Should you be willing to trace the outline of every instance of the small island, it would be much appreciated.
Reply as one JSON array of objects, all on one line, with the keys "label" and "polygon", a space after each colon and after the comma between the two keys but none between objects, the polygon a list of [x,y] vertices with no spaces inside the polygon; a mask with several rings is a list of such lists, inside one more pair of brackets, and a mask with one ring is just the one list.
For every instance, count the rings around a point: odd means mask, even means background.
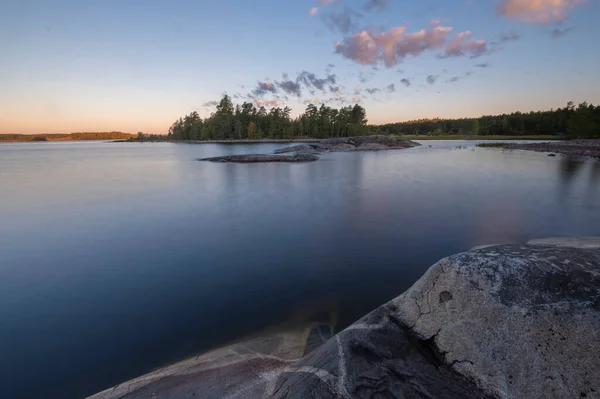
[{"label": "small island", "polygon": [[482,143],[478,145],[478,147],[487,148],[499,148],[511,150],[523,150],[549,153],[548,156],[554,156],[558,154],[600,158],[600,139],[580,139],[576,140],[568,140],[556,142],[526,143],[508,143],[504,142],[490,143]]},{"label": "small island", "polygon": [[199,159],[200,161],[221,162],[248,163],[267,162],[305,162],[316,161],[320,159],[316,154],[326,152],[344,152],[375,151],[412,148],[420,145],[419,143],[390,136],[373,135],[371,136],[362,136],[342,138],[329,139],[314,143],[303,144],[284,148],[274,151],[274,154],[253,154],[231,155]]}]

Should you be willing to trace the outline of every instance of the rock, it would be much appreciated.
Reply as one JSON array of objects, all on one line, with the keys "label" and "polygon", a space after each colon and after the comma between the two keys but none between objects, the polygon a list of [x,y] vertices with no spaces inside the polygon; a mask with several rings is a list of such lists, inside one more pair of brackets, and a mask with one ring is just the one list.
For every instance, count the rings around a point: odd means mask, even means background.
[{"label": "rock", "polygon": [[599,397],[600,381],[597,377],[600,361],[600,239],[538,240],[525,245],[507,244],[484,248],[449,257],[438,262],[408,291],[351,326],[314,352],[295,363],[291,371],[283,373],[275,385],[274,398],[322,397],[327,398],[349,397],[494,398],[560,398]]},{"label": "rock", "polygon": [[289,368],[292,363],[320,346],[333,336],[337,314],[328,313],[325,319],[275,333],[271,332],[260,337],[248,340],[210,352],[164,368],[93,395],[88,399],[98,399],[197,398],[229,398],[234,399],[261,398],[263,393],[271,390],[277,376]]},{"label": "rock", "polygon": [[527,150],[541,152],[549,152],[555,155],[558,154],[573,155],[589,157],[600,157],[600,139],[580,139],[578,140],[564,140],[551,142],[533,143],[506,143],[501,147],[508,149],[512,149]]},{"label": "rock", "polygon": [[329,340],[334,329],[321,326],[308,331],[275,335],[220,350],[140,378],[97,395],[95,399],[116,398],[169,397],[238,398],[253,397],[296,398],[562,398],[599,397],[600,342],[600,238],[530,240],[527,244],[502,244],[483,247],[445,258],[434,265],[405,293],[378,308]]},{"label": "rock", "polygon": [[370,136],[362,136],[342,138],[325,139],[317,143],[289,147],[276,150],[274,154],[293,153],[337,152],[366,151],[375,151],[395,149],[404,149],[421,145],[413,141],[399,139],[392,136],[376,135]]},{"label": "rock", "polygon": [[320,152],[317,149],[317,145],[303,144],[299,145],[297,145],[280,149],[274,151],[274,154],[295,153],[305,153],[307,154],[316,153]]},{"label": "rock", "polygon": [[200,159],[198,161],[222,162],[245,163],[279,162],[310,162],[319,160],[318,156],[311,154],[278,155],[266,154],[246,154],[244,155],[232,155]]}]

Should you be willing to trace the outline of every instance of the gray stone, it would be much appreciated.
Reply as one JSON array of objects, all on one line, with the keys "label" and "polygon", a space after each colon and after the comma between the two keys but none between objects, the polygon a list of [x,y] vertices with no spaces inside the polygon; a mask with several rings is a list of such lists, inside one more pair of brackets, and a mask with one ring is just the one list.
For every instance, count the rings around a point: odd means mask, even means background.
[{"label": "gray stone", "polygon": [[198,161],[222,162],[239,163],[253,163],[276,162],[310,162],[319,160],[318,156],[311,154],[276,155],[270,154],[247,154],[243,155],[232,155],[200,159]]},{"label": "gray stone", "polygon": [[[462,398],[554,398],[597,397],[600,393],[600,382],[597,377],[600,364],[600,252],[590,245],[595,239],[535,240],[535,245],[507,244],[484,248],[449,257],[438,262],[408,291],[354,324],[318,349],[292,365],[298,371],[282,373],[273,393],[276,398],[325,397],[371,398],[376,397]],[[320,386],[313,383],[315,375],[321,378]]]},{"label": "gray stone", "polygon": [[94,399],[123,398],[255,398],[561,398],[600,397],[600,270],[600,238],[563,238],[530,241],[526,244],[504,244],[476,249],[443,259],[430,268],[407,292],[378,308],[333,337],[333,327],[326,322],[316,320],[310,328],[272,335],[218,350],[139,378],[96,395]]},{"label": "gray stone", "polygon": [[596,249],[600,248],[600,237],[563,237],[559,238],[551,238],[530,240],[527,244],[529,245],[567,247],[573,248],[588,249]]},{"label": "gray stone", "polygon": [[278,149],[273,152],[274,154],[295,153],[299,153],[312,154],[320,152],[317,148],[317,144],[300,144],[302,145],[297,145],[280,149]]},{"label": "gray stone", "polygon": [[326,139],[316,143],[295,146],[279,149],[274,152],[275,154],[292,153],[310,153],[333,152],[371,151],[376,151],[396,149],[405,149],[421,145],[413,141],[400,139],[392,136],[378,135],[372,135],[370,136],[363,136],[339,138]]}]

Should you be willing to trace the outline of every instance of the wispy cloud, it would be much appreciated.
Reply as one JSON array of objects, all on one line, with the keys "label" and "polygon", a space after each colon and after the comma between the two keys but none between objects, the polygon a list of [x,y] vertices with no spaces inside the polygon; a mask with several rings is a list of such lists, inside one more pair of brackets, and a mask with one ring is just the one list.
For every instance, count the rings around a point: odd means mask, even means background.
[{"label": "wispy cloud", "polygon": [[477,64],[474,66],[481,68],[486,68],[490,67],[490,64],[488,63],[479,63],[481,64]]},{"label": "wispy cloud", "polygon": [[388,93],[392,93],[396,92],[396,87],[394,83],[389,84],[386,88]]},{"label": "wispy cloud", "polygon": [[252,102],[258,107],[264,106],[266,108],[279,107],[283,106],[285,103],[284,99],[279,98],[276,98],[272,99],[256,99]]},{"label": "wispy cloud", "polygon": [[557,28],[552,29],[550,33],[551,37],[556,38],[562,37],[563,36],[572,31],[574,29],[571,27],[563,28],[555,27]]},{"label": "wispy cloud", "polygon": [[316,7],[314,7],[309,10],[309,14],[312,16],[315,16],[318,12],[318,8]]},{"label": "wispy cloud", "polygon": [[359,12],[351,8],[347,7],[342,10],[337,12],[333,12],[325,15],[324,20],[326,24],[331,30],[338,31],[344,34],[347,34],[358,30],[358,19],[364,16]]},{"label": "wispy cloud", "polygon": [[255,96],[262,96],[266,94],[271,93],[273,94],[277,92],[277,89],[274,83],[270,81],[265,81],[263,82],[259,81],[258,83],[257,81],[257,86],[253,89],[251,94]]},{"label": "wispy cloud", "polygon": [[277,87],[283,91],[285,93],[290,95],[294,95],[298,97],[301,97],[302,93],[301,85],[294,81],[287,79],[287,76],[284,75],[284,80],[276,82]]},{"label": "wispy cloud", "polygon": [[403,78],[400,82],[407,87],[411,86],[412,84],[412,82],[408,79],[407,78]]},{"label": "wispy cloud", "polygon": [[502,42],[514,41],[520,39],[521,35],[513,31],[511,31],[509,32],[504,34],[500,37],[499,41]]},{"label": "wispy cloud", "polygon": [[587,0],[503,0],[498,7],[498,13],[508,19],[518,20],[522,22],[538,24],[544,24],[562,22],[568,18],[568,13],[573,9]]},{"label": "wispy cloud", "polygon": [[363,7],[366,11],[376,10],[381,11],[385,9],[386,9],[389,4],[389,0],[367,0]]},{"label": "wispy cloud", "polygon": [[313,87],[321,91],[325,91],[327,85],[332,85],[336,84],[337,80],[336,75],[332,74],[327,75],[325,78],[321,78],[314,73],[306,71],[299,72],[296,82],[300,84],[301,83],[309,88]]},{"label": "wispy cloud", "polygon": [[472,31],[463,31],[465,32],[458,33],[448,44],[444,50],[444,54],[440,57],[455,57],[468,55],[475,57],[484,54],[487,50],[487,44],[485,40],[476,40],[472,39]]},{"label": "wispy cloud", "polygon": [[218,105],[218,101],[207,101],[209,102],[202,103],[201,106],[207,108],[212,108],[217,106]]},{"label": "wispy cloud", "polygon": [[430,85],[432,85],[437,81],[438,77],[437,75],[428,75],[426,79],[426,82]]}]

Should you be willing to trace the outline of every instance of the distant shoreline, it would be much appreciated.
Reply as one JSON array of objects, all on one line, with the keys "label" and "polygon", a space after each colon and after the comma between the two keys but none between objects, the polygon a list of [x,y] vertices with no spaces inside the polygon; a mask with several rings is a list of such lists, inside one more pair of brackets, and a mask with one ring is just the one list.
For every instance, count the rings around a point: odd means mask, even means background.
[{"label": "distant shoreline", "polygon": [[[110,141],[115,143],[130,142],[138,143],[141,142],[155,143],[162,142],[192,144],[270,144],[301,143],[308,143],[319,142],[327,139],[304,138],[288,139],[244,139],[240,140],[236,139],[220,140],[178,140],[166,139],[146,138],[140,141],[136,137],[131,139],[123,139]],[[408,135],[399,135],[401,136],[390,135],[394,137],[405,140],[420,140],[424,141],[433,140],[465,140],[465,141],[490,140],[563,140],[563,137],[552,135],[541,135],[537,136],[533,135],[519,136],[473,136],[451,135],[430,136]]]},{"label": "distant shoreline", "polygon": [[50,133],[30,134],[0,134],[0,143],[5,142],[40,142],[63,141],[81,141],[104,140],[118,140],[116,139],[124,140],[134,138],[137,136],[129,133],[117,132],[74,132],[76,133],[48,134]]},{"label": "distant shoreline", "polygon": [[302,139],[246,139],[240,140],[236,139],[226,140],[181,140],[159,139],[154,139],[152,138],[140,140],[134,138],[132,139],[123,139],[110,141],[117,143],[125,142],[144,143],[148,142],[151,143],[158,143],[162,142],[192,144],[276,144],[294,143],[321,142],[323,139],[306,138]]}]

